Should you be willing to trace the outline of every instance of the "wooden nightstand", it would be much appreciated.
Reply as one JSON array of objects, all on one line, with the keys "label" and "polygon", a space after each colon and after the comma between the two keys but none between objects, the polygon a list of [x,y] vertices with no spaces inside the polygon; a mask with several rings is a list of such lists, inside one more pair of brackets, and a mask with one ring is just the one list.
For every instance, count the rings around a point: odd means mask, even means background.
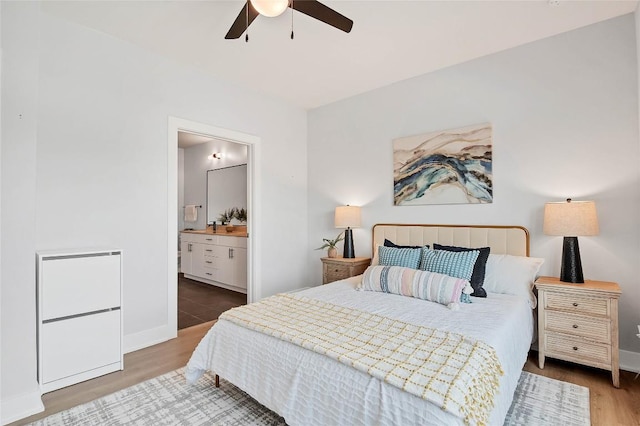
[{"label": "wooden nightstand", "polygon": [[584,284],[575,284],[565,283],[554,277],[539,277],[535,284],[538,290],[539,368],[544,368],[545,357],[551,357],[612,371],[613,386],[619,388],[619,359],[618,302],[621,292],[618,283],[586,280]]},{"label": "wooden nightstand", "polygon": [[371,260],[370,258],[357,257],[355,258],[333,258],[323,257],[321,260],[323,264],[323,284],[343,279],[362,274],[370,264]]}]

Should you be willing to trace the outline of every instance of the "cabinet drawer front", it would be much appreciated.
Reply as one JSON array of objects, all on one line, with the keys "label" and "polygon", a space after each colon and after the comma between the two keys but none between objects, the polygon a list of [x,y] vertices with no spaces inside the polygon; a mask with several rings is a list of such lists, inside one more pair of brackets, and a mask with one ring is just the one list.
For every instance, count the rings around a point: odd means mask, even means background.
[{"label": "cabinet drawer front", "polygon": [[348,266],[338,265],[326,265],[325,272],[326,281],[331,282],[343,279],[349,277],[349,271],[350,271]]},{"label": "cabinet drawer front", "polygon": [[552,333],[546,333],[545,348],[548,356],[556,356],[559,358],[580,363],[595,364],[602,364],[611,365],[611,348],[609,345],[591,342],[586,342],[579,338],[573,339],[563,335],[559,335]]},{"label": "cabinet drawer front", "polygon": [[40,376],[41,384],[47,383],[121,361],[121,333],[120,310],[111,311],[43,324],[41,330],[41,346],[40,351],[41,367]]},{"label": "cabinet drawer front", "polygon": [[605,298],[589,298],[576,296],[566,293],[562,293],[546,292],[546,298],[545,309],[553,309],[590,315],[596,315],[606,317],[610,316],[609,299]]},{"label": "cabinet drawer front", "polygon": [[605,319],[588,318],[556,311],[545,311],[545,330],[586,337],[603,343],[607,343],[611,342],[611,338],[609,321]]},{"label": "cabinet drawer front", "polygon": [[218,236],[218,244],[230,247],[247,248],[247,238],[243,237],[223,236]]},{"label": "cabinet drawer front", "polygon": [[73,257],[42,260],[42,271],[40,271],[42,320],[52,319],[111,308],[120,306],[120,282],[121,278],[120,263],[120,255],[105,255],[101,256]]},{"label": "cabinet drawer front", "polygon": [[215,235],[205,234],[189,234],[190,236],[190,240],[193,242],[204,244],[216,244],[218,239],[219,238]]}]

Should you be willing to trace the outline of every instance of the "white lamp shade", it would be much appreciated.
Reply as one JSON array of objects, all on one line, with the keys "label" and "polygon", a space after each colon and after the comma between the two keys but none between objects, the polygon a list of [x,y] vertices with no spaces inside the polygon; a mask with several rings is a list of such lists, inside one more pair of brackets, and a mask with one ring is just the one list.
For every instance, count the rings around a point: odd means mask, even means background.
[{"label": "white lamp shade", "polygon": [[282,14],[287,8],[289,4],[289,0],[250,0],[253,6],[259,14],[269,17],[276,17]]},{"label": "white lamp shade", "polygon": [[361,216],[360,207],[346,205],[348,206],[342,206],[336,207],[335,212],[335,220],[334,220],[336,228],[357,228],[361,226]]},{"label": "white lamp shade", "polygon": [[568,236],[590,236],[597,235],[599,231],[595,202],[591,201],[566,201],[564,202],[551,202],[545,204],[543,230],[545,235]]}]

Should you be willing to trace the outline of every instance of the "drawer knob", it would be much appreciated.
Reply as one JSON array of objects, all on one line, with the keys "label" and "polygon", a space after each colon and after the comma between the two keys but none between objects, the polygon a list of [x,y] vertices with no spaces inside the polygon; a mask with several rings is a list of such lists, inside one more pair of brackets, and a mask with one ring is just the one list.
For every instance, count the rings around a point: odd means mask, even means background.
[{"label": "drawer knob", "polygon": [[575,329],[579,328],[578,327],[578,325],[574,324],[573,327]]},{"label": "drawer knob", "polygon": [[334,272],[339,272],[339,269],[335,269]]},{"label": "drawer knob", "polygon": [[575,345],[573,348],[574,351],[577,351],[578,349],[577,345],[576,347]]},{"label": "drawer knob", "polygon": [[577,307],[578,305],[577,301],[576,303],[575,301],[573,304],[574,307]]}]

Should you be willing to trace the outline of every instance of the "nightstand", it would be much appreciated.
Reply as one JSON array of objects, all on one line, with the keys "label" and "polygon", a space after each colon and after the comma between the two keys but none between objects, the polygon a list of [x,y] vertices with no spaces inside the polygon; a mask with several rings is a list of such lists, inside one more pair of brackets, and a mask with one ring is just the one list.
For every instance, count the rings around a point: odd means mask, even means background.
[{"label": "nightstand", "polygon": [[321,259],[323,266],[323,284],[343,279],[362,274],[370,264],[371,260],[370,258],[357,257],[355,258],[333,258],[323,257]]},{"label": "nightstand", "polygon": [[586,280],[584,284],[574,284],[562,282],[556,277],[540,277],[535,283],[538,291],[539,368],[544,368],[545,357],[551,357],[611,371],[614,388],[619,388],[619,359],[618,302],[621,292],[618,283]]}]

